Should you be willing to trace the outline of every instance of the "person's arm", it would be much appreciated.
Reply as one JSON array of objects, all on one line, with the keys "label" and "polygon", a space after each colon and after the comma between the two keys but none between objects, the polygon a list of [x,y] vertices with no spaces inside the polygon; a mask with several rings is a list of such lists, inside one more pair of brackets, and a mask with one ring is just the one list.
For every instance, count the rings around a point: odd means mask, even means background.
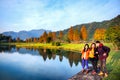
[{"label": "person's arm", "polygon": [[95,49],[95,54],[98,54],[98,48]]},{"label": "person's arm", "polygon": [[105,46],[103,46],[103,50],[106,52],[102,55],[106,56],[107,55],[108,56],[109,51],[110,53],[110,48]]}]

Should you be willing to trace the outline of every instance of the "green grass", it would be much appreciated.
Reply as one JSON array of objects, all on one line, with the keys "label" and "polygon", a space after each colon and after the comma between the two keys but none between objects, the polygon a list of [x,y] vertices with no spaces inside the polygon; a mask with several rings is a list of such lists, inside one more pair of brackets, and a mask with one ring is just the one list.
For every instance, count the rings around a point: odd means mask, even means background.
[{"label": "green grass", "polygon": [[111,53],[110,51],[109,56],[107,60],[107,68],[109,73],[108,77],[103,80],[120,80],[120,50],[115,51],[117,50],[111,50]]},{"label": "green grass", "polygon": [[83,43],[79,44],[72,44],[62,43],[61,46],[52,46],[52,43],[44,43],[46,44],[42,43],[9,43],[9,45],[16,45],[16,47],[34,47],[38,48],[42,47],[43,48],[56,49],[61,49],[75,51],[81,51],[84,45]]}]

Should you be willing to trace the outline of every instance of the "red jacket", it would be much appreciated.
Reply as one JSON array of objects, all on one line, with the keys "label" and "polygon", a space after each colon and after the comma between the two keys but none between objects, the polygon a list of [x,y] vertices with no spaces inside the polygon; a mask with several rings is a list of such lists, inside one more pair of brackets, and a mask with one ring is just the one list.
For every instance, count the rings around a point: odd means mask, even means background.
[{"label": "red jacket", "polygon": [[[102,44],[101,43],[99,47],[97,47],[99,58],[101,60],[106,59],[108,57],[110,50],[110,48],[105,46]],[[106,53],[106,56],[102,55],[105,53]]]}]

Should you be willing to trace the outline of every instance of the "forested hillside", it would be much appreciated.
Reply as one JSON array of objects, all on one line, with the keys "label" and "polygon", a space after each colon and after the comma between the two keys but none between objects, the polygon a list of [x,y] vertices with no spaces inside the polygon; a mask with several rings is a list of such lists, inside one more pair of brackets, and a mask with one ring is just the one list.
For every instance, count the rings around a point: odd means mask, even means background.
[{"label": "forested hillside", "polygon": [[[88,37],[90,40],[92,38],[94,33],[97,28],[105,28],[106,29],[111,26],[119,26],[120,28],[120,15],[118,15],[118,16],[110,20],[99,22],[95,22],[84,24],[76,25],[72,27],[74,28],[78,28],[79,31],[83,25],[86,26],[88,33],[89,34]],[[69,29],[65,29],[63,32],[65,35],[67,33]]]}]

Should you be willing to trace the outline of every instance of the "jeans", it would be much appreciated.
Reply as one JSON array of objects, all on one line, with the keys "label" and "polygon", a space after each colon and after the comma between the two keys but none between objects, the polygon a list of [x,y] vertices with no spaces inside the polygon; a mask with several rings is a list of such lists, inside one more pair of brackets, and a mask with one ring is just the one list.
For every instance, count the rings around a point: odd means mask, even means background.
[{"label": "jeans", "polygon": [[103,60],[99,60],[100,66],[100,71],[105,72],[103,73],[107,73],[106,63],[106,59],[101,59]]},{"label": "jeans", "polygon": [[88,69],[88,60],[82,59],[82,68],[84,69],[86,65],[86,69]]},{"label": "jeans", "polygon": [[92,62],[93,69],[96,73],[97,71],[97,64],[98,60],[94,58],[90,58],[91,64]]}]

